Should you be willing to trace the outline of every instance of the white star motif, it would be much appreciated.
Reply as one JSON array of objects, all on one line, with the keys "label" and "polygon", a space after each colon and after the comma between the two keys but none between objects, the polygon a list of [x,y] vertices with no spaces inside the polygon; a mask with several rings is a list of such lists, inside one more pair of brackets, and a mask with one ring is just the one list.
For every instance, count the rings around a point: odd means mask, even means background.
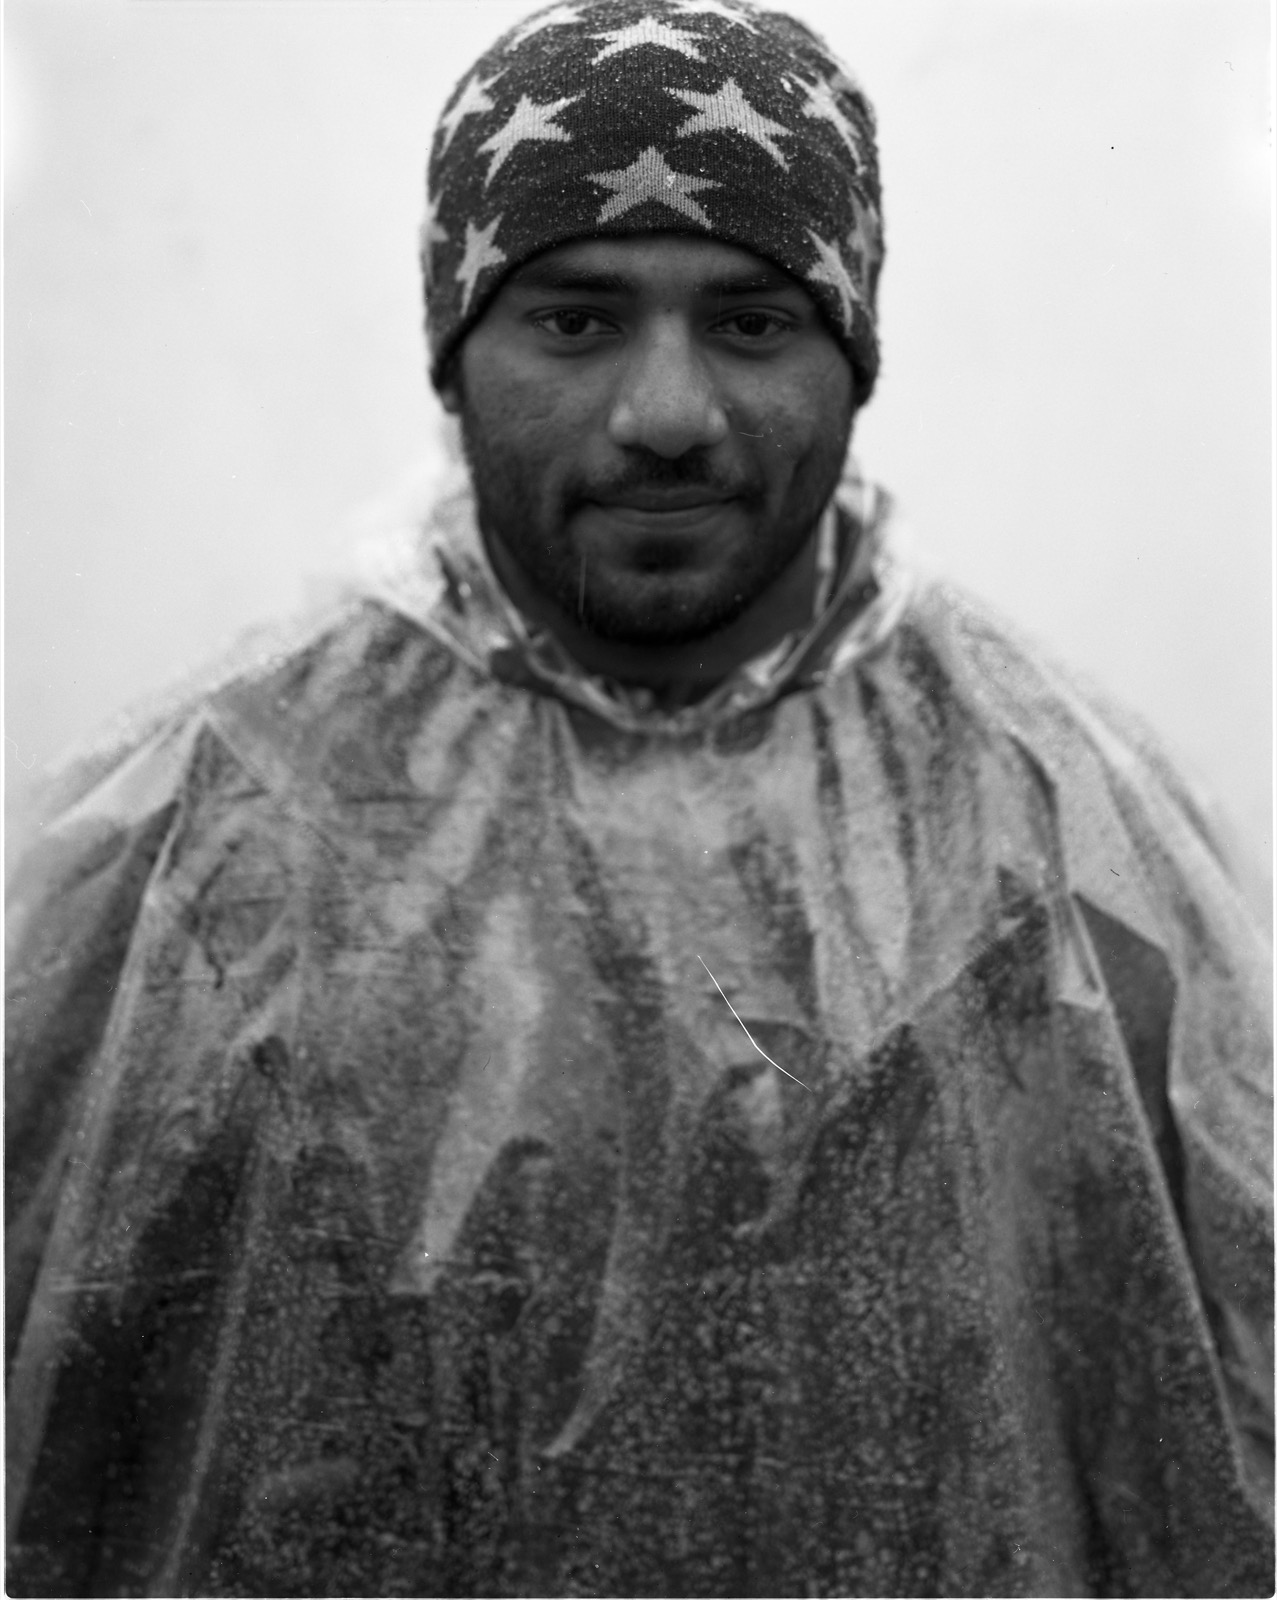
[{"label": "white star motif", "polygon": [[433,280],[433,249],[436,244],[449,242],[449,234],[437,220],[438,200],[428,196],[426,210],[420,233],[420,253],[427,285]]},{"label": "white star motif", "polygon": [[723,186],[712,180],[700,179],[673,170],[667,165],[663,154],[654,147],[648,147],[628,168],[588,174],[590,180],[614,191],[613,198],[605,202],[598,213],[597,222],[609,221],[648,201],[660,203],[688,217],[706,227],[710,227],[710,218],[691,196],[698,190]]},{"label": "white star motif", "polygon": [[523,95],[506,123],[478,147],[478,153],[493,152],[485,184],[490,184],[493,177],[518,144],[526,140],[556,142],[570,142],[571,135],[551,121],[554,116],[581,96],[577,95],[540,105]]},{"label": "white star motif", "polygon": [[786,170],[789,164],[771,135],[787,135],[792,130],[763,116],[749,103],[740,87],[733,78],[728,78],[715,93],[707,94],[691,90],[673,89],[667,91],[691,106],[699,108],[699,114],[687,120],[675,132],[679,138],[702,132],[736,132],[758,144]]},{"label": "white star motif", "polygon": [[677,0],[675,9],[678,14],[685,15],[700,14],[717,15],[752,32],[757,33],[758,29],[750,18],[738,10],[723,3],[723,0]]},{"label": "white star motif", "polygon": [[638,22],[628,26],[601,32],[590,37],[611,41],[594,59],[593,64],[597,64],[607,58],[644,45],[654,45],[679,52],[698,62],[704,59],[695,46],[699,41],[697,36],[672,27],[652,16],[646,14]]},{"label": "white star motif", "polygon": [[857,174],[864,169],[862,134],[847,117],[838,104],[833,86],[825,80],[819,80],[815,85],[802,84],[807,97],[805,116],[826,120],[833,124],[853,158]]},{"label": "white star motif", "polygon": [[494,108],[495,103],[486,93],[503,73],[499,72],[485,82],[480,82],[476,74],[467,82],[451,107],[441,116],[439,126],[445,135],[440,154],[446,152],[461,122],[468,116],[481,114]]},{"label": "white star motif", "polygon": [[552,27],[563,26],[582,21],[581,12],[572,4],[557,4],[541,14],[534,16],[519,27],[509,40],[509,48],[516,48],[538,33]]},{"label": "white star motif", "polygon": [[830,81],[834,91],[863,95],[863,90],[856,80],[841,67],[837,67]]},{"label": "white star motif", "polygon": [[849,197],[853,218],[853,224],[847,238],[847,244],[855,262],[858,276],[867,286],[871,263],[877,254],[879,245],[879,226],[877,216],[871,208],[864,205],[854,190],[849,190]]},{"label": "white star motif", "polygon": [[463,258],[456,270],[457,281],[465,285],[460,314],[465,315],[479,276],[490,267],[498,265],[507,259],[507,254],[492,243],[502,219],[502,213],[483,229],[478,229],[468,220]]},{"label": "white star motif", "polygon": [[852,327],[853,307],[860,297],[838,248],[827,243],[808,228],[807,233],[818,254],[818,261],[804,274],[810,282],[827,284],[835,289],[838,294],[844,331],[849,333]]}]

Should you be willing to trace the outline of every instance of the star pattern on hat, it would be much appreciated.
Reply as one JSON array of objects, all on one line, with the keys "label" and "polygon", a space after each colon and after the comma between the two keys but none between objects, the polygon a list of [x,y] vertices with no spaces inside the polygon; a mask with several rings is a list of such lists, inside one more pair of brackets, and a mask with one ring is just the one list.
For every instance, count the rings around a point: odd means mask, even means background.
[{"label": "star pattern on hat", "polygon": [[420,255],[427,285],[427,327],[435,379],[504,278],[538,253],[567,239],[675,229],[744,246],[792,274],[809,291],[869,392],[879,367],[874,294],[883,255],[873,113],[868,101],[817,37],[777,20],[768,8],[779,0],[527,0],[527,10],[461,80],[447,105],[433,143]]},{"label": "star pattern on hat", "polygon": [[838,104],[834,87],[829,81],[820,78],[815,85],[801,84],[807,96],[804,112],[807,117],[827,120],[834,126],[853,159],[857,174],[864,169],[864,153],[860,133]]},{"label": "star pattern on hat", "polygon": [[610,221],[649,201],[662,204],[708,228],[711,224],[707,214],[692,196],[699,190],[723,187],[720,183],[682,173],[669,167],[662,152],[649,146],[627,168],[586,174],[591,181],[614,191],[613,197],[604,203],[597,216],[598,223]]},{"label": "star pattern on hat", "polygon": [[704,59],[696,46],[700,42],[698,36],[671,26],[650,15],[645,15],[636,23],[591,35],[592,38],[611,41],[593,59],[594,66],[608,58],[645,45],[653,45],[679,52],[698,62]]},{"label": "star pattern on hat", "polygon": [[859,293],[838,248],[827,242],[809,228],[808,235],[817,252],[817,261],[804,273],[809,282],[825,284],[833,288],[839,297],[841,318],[846,331],[851,331],[854,306],[859,298]]},{"label": "star pattern on hat", "polygon": [[752,20],[739,10],[726,4],[721,0],[675,0],[674,10],[681,15],[691,15],[698,14],[719,16],[729,22],[745,28],[754,33],[759,31]]},{"label": "star pattern on hat", "polygon": [[499,265],[507,259],[506,252],[495,246],[493,242],[503,216],[499,215],[482,229],[476,228],[473,222],[467,220],[464,253],[455,275],[458,282],[465,286],[461,304],[461,315],[465,315],[480,275],[491,267]]},{"label": "star pattern on hat", "polygon": [[467,81],[451,107],[440,117],[439,128],[444,136],[440,154],[446,152],[460,124],[466,117],[481,114],[495,108],[495,103],[487,93],[504,73],[498,72],[491,78],[481,83],[477,73]]},{"label": "star pattern on hat", "polygon": [[863,88],[853,76],[847,70],[844,65],[836,64],[829,82],[835,91],[859,96],[865,98]]},{"label": "star pattern on hat", "polygon": [[552,121],[554,117],[581,96],[574,95],[540,105],[525,95],[520,100],[503,126],[478,146],[477,154],[492,152],[485,187],[519,144],[526,141],[570,142],[571,135]]},{"label": "star pattern on hat", "polygon": [[735,132],[757,143],[783,168],[788,169],[788,160],[775,142],[774,135],[787,135],[792,131],[784,125],[763,116],[747,99],[734,78],[729,77],[714,93],[703,93],[693,90],[671,88],[668,92],[688,105],[699,109],[699,114],[688,119],[676,131],[676,137],[680,138],[703,132]]},{"label": "star pattern on hat", "polygon": [[583,21],[581,13],[576,6],[569,4],[557,4],[544,12],[534,16],[517,28],[510,38],[509,48],[517,48],[535,35],[551,27],[565,26]]},{"label": "star pattern on hat", "polygon": [[846,242],[857,270],[857,277],[863,282],[868,282],[871,266],[879,253],[880,243],[879,230],[874,212],[862,202],[854,188],[849,188],[848,196],[853,221]]}]

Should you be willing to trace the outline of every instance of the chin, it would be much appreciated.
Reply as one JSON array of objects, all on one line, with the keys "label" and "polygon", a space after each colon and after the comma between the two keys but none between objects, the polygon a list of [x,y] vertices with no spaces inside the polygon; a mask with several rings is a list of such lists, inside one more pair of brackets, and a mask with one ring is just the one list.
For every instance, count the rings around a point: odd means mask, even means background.
[{"label": "chin", "polygon": [[677,578],[644,574],[618,578],[587,588],[584,606],[578,613],[575,593],[568,614],[592,635],[621,644],[656,649],[687,645],[719,633],[737,620],[748,609],[752,596],[736,587],[707,590],[681,573]]}]

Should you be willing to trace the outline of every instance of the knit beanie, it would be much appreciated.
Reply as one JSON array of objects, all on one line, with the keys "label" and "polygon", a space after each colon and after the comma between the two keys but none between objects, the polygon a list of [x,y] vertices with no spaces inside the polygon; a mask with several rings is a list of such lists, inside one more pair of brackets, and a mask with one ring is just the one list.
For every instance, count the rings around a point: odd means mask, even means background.
[{"label": "knit beanie", "polygon": [[869,398],[879,366],[874,297],[882,259],[881,200],[872,106],[816,34],[795,19],[737,0],[575,0],[541,9],[507,32],[464,76],[447,103],[434,136],[421,245],[432,381],[442,385],[450,359],[508,274],[534,256],[567,241],[658,232],[708,237],[741,246],[785,269],[811,296],[852,364],[859,403]]}]

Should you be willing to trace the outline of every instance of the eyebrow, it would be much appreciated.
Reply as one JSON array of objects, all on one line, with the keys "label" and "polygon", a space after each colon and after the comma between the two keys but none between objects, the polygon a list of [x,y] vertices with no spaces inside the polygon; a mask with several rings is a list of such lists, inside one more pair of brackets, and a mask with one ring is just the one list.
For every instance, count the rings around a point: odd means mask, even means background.
[{"label": "eyebrow", "polygon": [[785,274],[766,269],[737,273],[715,278],[698,286],[701,293],[723,296],[765,294],[793,289],[801,291],[800,286]]},{"label": "eyebrow", "polygon": [[635,292],[635,284],[622,274],[574,267],[565,264],[533,262],[516,273],[511,280],[513,285],[540,290],[590,292],[605,294]]},{"label": "eyebrow", "polygon": [[[540,291],[591,293],[603,295],[638,294],[639,285],[623,273],[573,266],[565,263],[533,262],[517,272],[511,280],[512,286]],[[694,286],[698,295],[722,298],[775,293],[787,290],[802,292],[801,287],[781,271],[759,268],[730,273],[701,281]]]}]

